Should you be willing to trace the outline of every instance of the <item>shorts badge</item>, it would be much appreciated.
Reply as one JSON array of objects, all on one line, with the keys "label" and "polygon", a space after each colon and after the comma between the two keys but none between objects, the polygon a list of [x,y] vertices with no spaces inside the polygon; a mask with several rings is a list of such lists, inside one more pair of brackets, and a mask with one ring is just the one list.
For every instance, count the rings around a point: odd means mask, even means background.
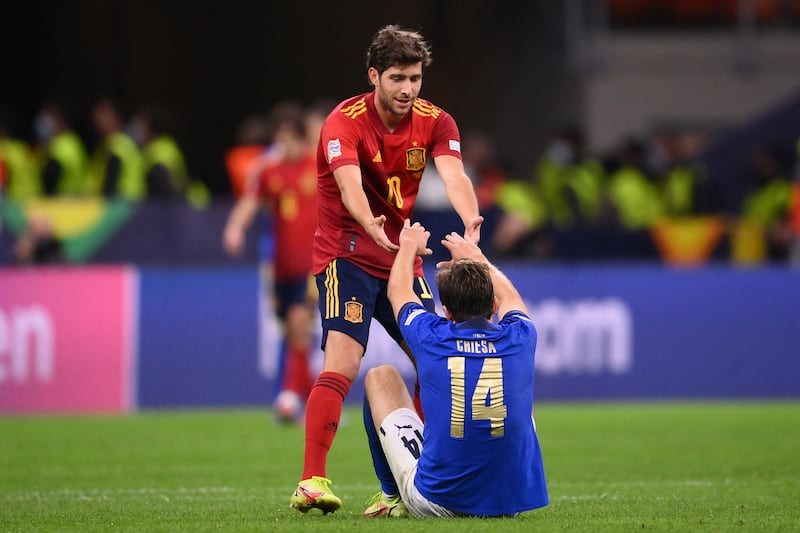
[{"label": "shorts badge", "polygon": [[363,323],[363,304],[356,301],[350,301],[345,303],[345,310],[344,319],[352,323]]},{"label": "shorts badge", "polygon": [[406,151],[406,158],[407,170],[412,171],[419,171],[424,169],[427,163],[426,156],[426,148],[411,148]]}]

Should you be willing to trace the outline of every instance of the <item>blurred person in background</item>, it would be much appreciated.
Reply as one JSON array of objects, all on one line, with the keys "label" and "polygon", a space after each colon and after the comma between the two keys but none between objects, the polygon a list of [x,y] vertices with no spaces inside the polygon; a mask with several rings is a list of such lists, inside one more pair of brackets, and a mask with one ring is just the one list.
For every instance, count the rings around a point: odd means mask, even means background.
[{"label": "blurred person in background", "polygon": [[[373,91],[344,100],[329,116],[322,128],[318,150],[318,227],[314,241],[313,272],[317,278],[322,326],[323,369],[313,386],[307,403],[305,452],[302,477],[290,499],[290,506],[304,513],[315,507],[325,513],[336,511],[342,502],[332,491],[326,473],[327,457],[340,421],[343,402],[357,376],[367,344],[371,321],[374,317],[414,361],[400,333],[385,290],[403,221],[411,216],[419,189],[419,183],[429,158],[433,159],[453,207],[463,222],[466,238],[478,242],[482,220],[470,178],[465,174],[460,151],[460,136],[454,119],[442,109],[418,97],[422,84],[423,71],[431,62],[429,47],[420,34],[391,25],[377,31],[367,51],[367,74]],[[376,500],[371,500],[365,516],[387,515],[399,494],[376,433],[368,405],[365,400],[363,412],[370,448],[383,489]],[[419,258],[415,265],[415,290],[430,311],[436,306]]]},{"label": "blurred person in background", "polygon": [[742,204],[741,219],[759,227],[765,240],[768,259],[783,260],[787,258],[790,245],[790,236],[787,232],[785,222],[790,206],[792,195],[792,183],[786,176],[786,172],[775,149],[767,146],[762,146],[755,149],[751,157],[751,184]]},{"label": "blurred person in background", "polygon": [[21,202],[35,197],[39,194],[40,188],[36,173],[35,159],[32,151],[27,142],[16,137],[13,132],[12,119],[6,112],[0,110],[0,164],[4,175],[3,198],[12,201]]},{"label": "blurred person in background", "polygon": [[[800,138],[798,138],[795,148],[795,161],[791,197],[786,224],[791,244],[790,255],[790,264],[796,268],[800,268]],[[800,11],[800,3],[798,3],[798,8]]]},{"label": "blurred person in background", "polygon": [[[273,293],[276,313],[283,326],[284,344],[282,348],[279,381],[279,392],[275,400],[275,411],[282,422],[299,422],[313,382],[309,360],[312,338],[313,304],[316,293],[311,276],[311,250],[317,223],[316,212],[316,162],[306,131],[308,120],[299,106],[282,104],[273,111],[271,119],[274,123],[274,150],[281,155],[262,168],[258,175],[252,176],[230,214],[223,235],[223,246],[230,255],[239,256],[244,250],[246,231],[262,208],[273,215],[275,240],[271,289]],[[312,130],[310,140],[315,141],[319,133]]]},{"label": "blurred person in background", "polygon": [[504,257],[523,257],[535,259],[551,257],[553,247],[548,230],[547,208],[535,183],[530,180],[509,179],[498,188],[496,199],[500,214],[491,242],[492,253]]},{"label": "blurred person in background", "polygon": [[495,158],[495,147],[491,137],[479,131],[472,131],[465,135],[462,144],[462,155],[465,171],[472,180],[481,213],[495,207],[499,189],[505,181],[505,172],[497,162]]},{"label": "blurred person in background", "polygon": [[32,213],[27,219],[25,229],[17,236],[13,251],[16,262],[20,265],[36,265],[61,263],[66,261],[61,240],[55,234],[49,219],[44,213]]},{"label": "blurred person in background", "polygon": [[566,228],[576,225],[590,226],[595,224],[600,220],[605,194],[604,171],[600,162],[589,156],[585,144],[584,132],[576,126],[569,126],[564,128],[552,138],[537,165],[535,179],[541,196],[547,208],[549,221],[557,227]]},{"label": "blurred person in background", "polygon": [[145,106],[136,111],[130,121],[129,129],[131,136],[140,148],[143,161],[143,169],[148,199],[185,199],[194,207],[203,207],[208,203],[210,196],[207,188],[202,182],[191,180],[188,174],[184,155],[172,132],[173,128],[171,117],[167,110],[154,106]]},{"label": "blurred person in background", "polygon": [[271,141],[267,117],[256,112],[243,118],[237,128],[234,146],[230,147],[225,154],[225,166],[234,198],[238,198],[243,194],[250,176],[258,173],[254,168],[264,151],[269,149]]},{"label": "blurred person in background", "polygon": [[68,105],[51,100],[44,103],[34,121],[34,128],[41,147],[40,180],[41,194],[45,196],[79,196],[87,193],[87,176],[88,156],[83,141],[73,128],[74,116]]},{"label": "blurred person in background", "polygon": [[630,139],[623,144],[618,157],[618,168],[611,173],[609,180],[609,200],[614,211],[618,222],[623,229],[630,231],[639,231],[647,229],[665,213],[661,197],[656,186],[648,172],[645,157],[646,153],[644,145],[636,140]]},{"label": "blurred person in background", "polygon": [[702,135],[688,131],[677,131],[669,129],[661,129],[653,134],[649,142],[646,156],[649,169],[655,175],[662,198],[665,216],[676,218],[690,216],[706,210],[705,202],[701,194],[703,187],[701,174],[693,160],[703,149],[705,141]]},{"label": "blurred person in background", "polygon": [[99,138],[98,143],[93,152],[89,168],[88,192],[93,195],[136,201],[144,198],[147,193],[147,185],[144,177],[142,157],[136,144],[123,129],[125,123],[122,112],[116,103],[109,99],[101,99],[92,106],[91,113],[92,124]]}]

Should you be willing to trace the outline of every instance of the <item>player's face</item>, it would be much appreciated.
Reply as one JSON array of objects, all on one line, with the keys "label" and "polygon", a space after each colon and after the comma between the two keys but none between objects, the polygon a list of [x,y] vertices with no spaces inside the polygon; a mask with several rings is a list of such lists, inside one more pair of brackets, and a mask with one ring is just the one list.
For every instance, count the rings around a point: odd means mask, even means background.
[{"label": "player's face", "polygon": [[422,82],[422,62],[409,65],[393,66],[379,75],[376,69],[370,68],[369,75],[371,80],[376,89],[376,104],[385,115],[389,122],[399,122],[411,109],[414,101],[420,93]]}]

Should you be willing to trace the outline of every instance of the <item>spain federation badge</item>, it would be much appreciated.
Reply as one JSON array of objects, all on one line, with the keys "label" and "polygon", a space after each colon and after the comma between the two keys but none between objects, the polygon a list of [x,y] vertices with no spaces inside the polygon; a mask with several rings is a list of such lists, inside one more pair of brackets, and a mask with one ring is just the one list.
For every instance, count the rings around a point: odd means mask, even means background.
[{"label": "spain federation badge", "polygon": [[406,150],[406,156],[407,170],[413,172],[423,170],[426,165],[426,148],[417,147]]},{"label": "spain federation badge", "polygon": [[344,319],[352,323],[363,323],[363,304],[356,301],[349,301],[345,303],[345,308]]}]

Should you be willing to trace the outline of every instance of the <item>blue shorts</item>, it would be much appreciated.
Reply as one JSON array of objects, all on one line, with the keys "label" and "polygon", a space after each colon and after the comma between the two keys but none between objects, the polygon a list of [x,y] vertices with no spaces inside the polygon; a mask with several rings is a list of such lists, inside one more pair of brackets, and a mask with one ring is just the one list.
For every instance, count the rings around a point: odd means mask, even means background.
[{"label": "blue shorts", "polygon": [[289,308],[298,304],[304,304],[308,301],[309,283],[309,277],[306,276],[286,281],[275,281],[273,291],[276,315],[282,320],[285,320],[288,313]]},{"label": "blue shorts", "polygon": [[[356,340],[366,349],[369,335],[371,319],[375,318],[399,345],[403,340],[387,294],[387,280],[371,276],[347,260],[337,259],[328,264],[325,271],[315,276],[319,294],[319,306],[323,330],[321,346],[324,351],[329,330],[341,331]],[[435,313],[435,303],[431,289],[424,277],[417,277],[414,284],[414,291],[426,309]]]}]

